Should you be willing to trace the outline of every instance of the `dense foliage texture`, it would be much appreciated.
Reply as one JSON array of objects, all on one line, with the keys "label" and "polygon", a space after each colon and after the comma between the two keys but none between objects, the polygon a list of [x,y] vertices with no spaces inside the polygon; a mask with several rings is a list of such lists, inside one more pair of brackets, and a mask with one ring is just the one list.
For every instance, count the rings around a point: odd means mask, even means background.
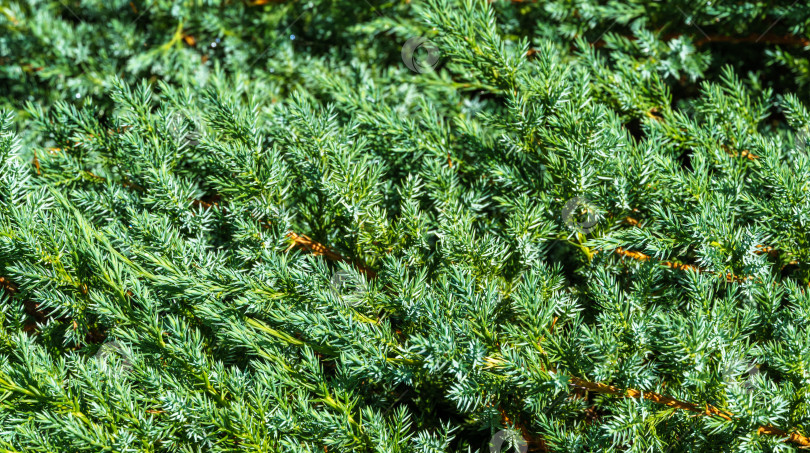
[{"label": "dense foliage texture", "polygon": [[[737,2],[552,0],[546,1],[424,0],[196,1],[0,0],[0,187],[0,452],[488,452],[500,429],[510,430],[502,451],[525,440],[529,451],[573,452],[794,451],[810,444],[810,184],[810,109],[810,10],[803,2],[742,0]],[[430,40],[406,65],[403,44],[415,36]],[[425,48],[438,50],[439,61],[425,60]]]}]

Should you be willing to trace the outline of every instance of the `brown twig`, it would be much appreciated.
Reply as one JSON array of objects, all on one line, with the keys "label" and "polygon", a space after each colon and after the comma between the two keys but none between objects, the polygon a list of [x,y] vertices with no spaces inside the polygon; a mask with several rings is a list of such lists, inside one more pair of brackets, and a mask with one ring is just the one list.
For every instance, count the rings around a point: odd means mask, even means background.
[{"label": "brown twig", "polygon": [[[658,260],[659,264],[670,268],[685,271],[689,270],[701,273],[716,274],[716,272],[703,269],[697,266],[669,261],[664,261]],[[648,261],[654,258],[641,252],[627,250],[619,246],[614,252],[619,255],[640,261]],[[727,282],[732,282],[739,283],[754,279],[753,276],[742,277],[729,273],[724,276]],[[755,252],[759,254],[766,253],[773,257],[779,251],[768,246],[758,245],[759,250]]]},{"label": "brown twig", "polygon": [[[624,249],[620,247],[614,250],[614,252],[622,256],[630,257],[630,258],[641,261],[647,261],[652,259],[652,257],[643,253]],[[667,261],[659,261],[660,264],[670,268],[681,270],[693,270],[699,272],[707,272],[695,266]]]},{"label": "brown twig", "polygon": [[[570,386],[595,392],[614,395],[627,398],[644,399],[673,408],[697,413],[708,416],[716,416],[731,422],[734,418],[734,414],[715,407],[707,403],[702,407],[692,403],[683,401],[665,395],[630,388],[624,389],[602,383],[588,381],[571,375],[570,380]],[[810,446],[810,439],[797,432],[788,433],[768,424],[758,428],[758,435],[770,435],[787,438],[784,441],[804,446]],[[552,333],[557,320],[556,316],[548,332]]]},{"label": "brown twig", "polygon": [[[629,398],[640,399],[644,399],[678,409],[698,413],[702,415],[715,416],[722,418],[729,421],[733,420],[734,414],[719,409],[707,403],[702,407],[691,403],[678,400],[667,396],[652,392],[641,391],[636,389],[622,389],[601,383],[588,381],[575,377],[571,377],[571,385],[591,391],[619,396]],[[786,437],[785,441],[803,446],[810,446],[810,439],[797,432],[788,433],[770,425],[758,427],[758,435],[771,435],[781,437]]]},{"label": "brown twig", "polygon": [[733,151],[726,145],[721,145],[721,148],[731,157],[735,158],[741,155],[741,156],[750,160],[754,160],[759,159],[759,156],[752,153],[748,150],[743,150],[739,153]]},{"label": "brown twig", "polygon": [[[22,329],[26,332],[31,332],[36,330],[38,324],[46,321],[48,315],[40,309],[38,304],[26,298],[22,303],[24,310],[32,319],[26,322]],[[0,288],[6,292],[11,296],[15,296],[19,291],[18,286],[12,282],[6,277],[0,277]]]},{"label": "brown twig", "polygon": [[[289,250],[294,247],[300,247],[316,256],[324,256],[328,259],[334,261],[340,261],[352,264],[351,261],[324,245],[313,240],[305,235],[300,235],[291,231],[287,233],[287,237],[291,238],[293,242],[288,249]],[[358,264],[355,265],[360,272],[365,274],[370,278],[376,278],[376,272],[362,265]]]},{"label": "brown twig", "polygon": [[1,277],[0,275],[0,288],[6,290],[9,294],[13,295],[17,293],[18,289],[18,287],[8,279],[5,277]]}]

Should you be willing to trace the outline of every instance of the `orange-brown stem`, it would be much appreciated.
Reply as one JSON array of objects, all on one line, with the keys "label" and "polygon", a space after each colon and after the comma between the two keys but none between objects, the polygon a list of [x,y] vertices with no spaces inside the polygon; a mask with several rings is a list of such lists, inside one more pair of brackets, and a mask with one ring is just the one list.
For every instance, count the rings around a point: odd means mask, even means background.
[{"label": "orange-brown stem", "polygon": [[[591,382],[575,377],[571,377],[571,385],[586,389],[590,391],[614,395],[622,397],[638,399],[644,399],[678,409],[698,413],[702,415],[715,416],[722,418],[729,421],[733,420],[734,414],[719,409],[707,403],[702,407],[691,403],[678,400],[667,396],[652,392],[641,391],[636,389],[624,389],[596,382]],[[786,437],[785,441],[802,446],[810,446],[810,439],[797,432],[788,433],[770,425],[758,427],[758,434],[763,435],[771,435],[781,437]]]},{"label": "orange-brown stem", "polygon": [[[305,235],[300,235],[291,231],[286,235],[294,241],[289,248],[296,247],[302,248],[316,256],[325,256],[328,260],[345,262],[351,264],[351,261],[324,245],[313,240]],[[356,267],[360,272],[365,274],[370,278],[376,278],[376,272],[362,265],[357,264]]]}]

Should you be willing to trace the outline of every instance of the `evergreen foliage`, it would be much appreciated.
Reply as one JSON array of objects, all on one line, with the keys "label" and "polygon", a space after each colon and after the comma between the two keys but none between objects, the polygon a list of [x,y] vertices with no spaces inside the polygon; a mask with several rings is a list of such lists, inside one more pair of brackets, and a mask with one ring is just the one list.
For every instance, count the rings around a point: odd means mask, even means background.
[{"label": "evergreen foliage", "polygon": [[[278,1],[13,1],[0,2],[0,167],[0,452],[96,452],[489,452],[494,439],[517,450],[565,452],[798,451],[810,435],[810,154],[805,144],[810,124],[809,8],[799,2],[573,1],[398,0],[385,3],[342,0]],[[414,59],[402,48],[407,39],[424,37]]]}]

